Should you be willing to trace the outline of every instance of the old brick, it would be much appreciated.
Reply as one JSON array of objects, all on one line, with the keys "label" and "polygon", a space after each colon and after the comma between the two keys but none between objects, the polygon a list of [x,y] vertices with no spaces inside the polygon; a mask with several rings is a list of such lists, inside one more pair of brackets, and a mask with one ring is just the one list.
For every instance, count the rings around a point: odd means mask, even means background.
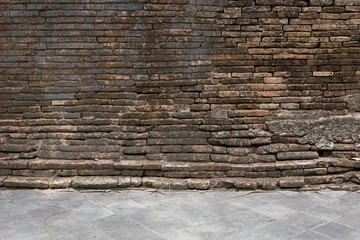
[{"label": "old brick", "polygon": [[334,75],[334,73],[332,72],[313,72],[313,76],[320,77],[329,77]]},{"label": "old brick", "polygon": [[327,174],[327,169],[325,168],[316,168],[314,169],[304,169],[304,174],[305,176],[310,175],[323,175]]},{"label": "old brick", "polygon": [[290,176],[303,176],[304,174],[304,173],[303,169],[296,169],[292,170],[286,170],[282,171],[281,176],[285,177]]},{"label": "old brick", "polygon": [[248,139],[242,139],[235,138],[231,139],[210,139],[208,140],[210,144],[214,145],[218,145],[238,147],[246,147],[251,146],[251,141]]},{"label": "old brick", "polygon": [[298,160],[305,159],[315,159],[319,157],[317,152],[280,152],[276,154],[277,159],[280,160],[295,160],[300,159]]},{"label": "old brick", "polygon": [[238,178],[234,180],[234,186],[239,189],[250,189],[255,190],[257,187],[257,181],[252,179],[244,178]]},{"label": "old brick", "polygon": [[48,178],[27,177],[8,176],[4,181],[4,187],[26,188],[48,188],[49,186]]},{"label": "old brick", "polygon": [[66,177],[77,176],[78,174],[78,170],[70,169],[72,170],[68,169],[64,169],[66,170],[56,170],[56,175],[60,177]]},{"label": "old brick", "polygon": [[284,178],[280,178],[279,182],[279,186],[282,188],[294,188],[301,187],[305,185],[305,182],[303,177],[288,177]]},{"label": "old brick", "polygon": [[5,160],[7,161],[2,160],[1,162],[0,160],[0,169],[26,169],[28,165],[28,161],[26,160]]},{"label": "old brick", "polygon": [[189,189],[193,189],[204,190],[209,189],[210,185],[210,180],[200,179],[202,180],[198,179],[200,180],[194,179],[188,179],[187,181],[187,185]]},{"label": "old brick", "polygon": [[246,172],[244,171],[230,171],[226,172],[226,175],[229,177],[244,177],[246,176]]},{"label": "old brick", "polygon": [[278,179],[270,178],[262,178],[257,180],[257,184],[260,188],[268,190],[274,189],[278,186],[279,182],[279,180]]},{"label": "old brick", "polygon": [[87,169],[91,168],[91,163],[92,165],[93,161],[79,161],[61,160],[51,160],[53,161],[49,161],[50,167],[48,168],[53,169]]},{"label": "old brick", "polygon": [[245,156],[251,152],[251,149],[247,148],[227,148],[227,152],[231,155],[240,156]]},{"label": "old brick", "polygon": [[62,189],[66,188],[71,187],[72,182],[72,178],[67,178],[63,177],[61,178],[54,178],[49,180],[49,188],[62,188]]},{"label": "old brick", "polygon": [[123,170],[141,170],[143,166],[143,162],[139,161],[132,161],[126,160],[122,160],[118,162],[115,162],[114,165],[114,169]]},{"label": "old brick", "polygon": [[117,182],[117,186],[121,188],[125,188],[130,187],[132,186],[131,177],[121,177],[119,178],[118,178]]},{"label": "old brick", "polygon": [[107,177],[101,176],[103,177],[74,177],[72,181],[71,186],[75,188],[113,188],[118,186],[118,178],[116,177]]},{"label": "old brick", "polygon": [[144,173],[144,171],[142,170],[122,170],[121,173],[123,176],[127,176],[142,177]]}]

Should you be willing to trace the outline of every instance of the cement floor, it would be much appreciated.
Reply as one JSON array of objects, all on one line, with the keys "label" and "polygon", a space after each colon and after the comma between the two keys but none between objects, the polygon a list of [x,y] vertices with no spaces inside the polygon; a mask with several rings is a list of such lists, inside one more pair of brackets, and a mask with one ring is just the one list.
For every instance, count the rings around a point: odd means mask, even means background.
[{"label": "cement floor", "polygon": [[179,239],[193,240],[200,239],[247,239],[267,239],[304,239],[308,240],[351,239],[360,239],[360,192],[332,191],[308,192],[273,191],[268,192],[234,191],[209,191],[205,192],[197,191],[134,190],[114,191],[80,191],[69,189],[67,190],[0,190],[0,238],[5,240],[14,239],[34,239],[38,240],[47,239],[139,239],[143,240],[162,239],[174,240]]}]

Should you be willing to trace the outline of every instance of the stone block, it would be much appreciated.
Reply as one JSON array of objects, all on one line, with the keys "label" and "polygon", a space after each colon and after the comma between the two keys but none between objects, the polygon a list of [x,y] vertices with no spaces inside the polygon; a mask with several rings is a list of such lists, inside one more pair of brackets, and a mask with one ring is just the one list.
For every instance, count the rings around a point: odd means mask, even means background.
[{"label": "stone block", "polygon": [[305,185],[305,182],[303,177],[288,177],[284,178],[280,178],[279,182],[279,186],[282,188],[296,188],[301,187]]},{"label": "stone block", "polygon": [[276,158],[279,160],[296,160],[311,159],[315,159],[319,157],[317,152],[314,152],[308,151],[306,152],[280,152],[276,154]]},{"label": "stone block", "polygon": [[48,188],[49,186],[49,179],[47,178],[26,177],[10,176],[8,176],[4,181],[4,187],[23,188]]},{"label": "stone block", "polygon": [[60,178],[55,178],[49,179],[49,188],[62,188],[62,189],[71,187],[72,182],[72,178],[62,177]]},{"label": "stone block", "polygon": [[187,179],[187,185],[189,189],[192,189],[205,190],[210,188],[210,180],[202,179]]},{"label": "stone block", "polygon": [[0,160],[0,169],[26,169],[28,165],[28,160]]},{"label": "stone block", "polygon": [[260,188],[267,190],[272,190],[276,188],[279,184],[279,180],[275,178],[262,178],[264,179],[259,179],[257,180],[257,184],[259,187]]},{"label": "stone block", "polygon": [[257,181],[252,179],[244,178],[237,178],[234,180],[234,184],[235,188],[240,189],[248,189],[255,190],[257,187]]},{"label": "stone block", "polygon": [[106,177],[103,176],[99,177],[74,177],[72,181],[71,186],[75,188],[114,188],[118,186],[118,178],[116,177]]},{"label": "stone block", "polygon": [[313,74],[314,77],[330,77],[334,76],[334,73],[332,72],[324,72],[314,71]]}]

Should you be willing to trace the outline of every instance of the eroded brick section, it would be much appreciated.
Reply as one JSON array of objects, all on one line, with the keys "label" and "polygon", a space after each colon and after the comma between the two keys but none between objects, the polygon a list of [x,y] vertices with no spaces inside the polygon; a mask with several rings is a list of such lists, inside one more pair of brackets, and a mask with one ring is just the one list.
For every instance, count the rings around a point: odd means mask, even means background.
[{"label": "eroded brick section", "polygon": [[359,184],[359,116],[356,112],[360,111],[360,59],[360,3],[355,0],[274,0],[244,0],[240,1],[220,0],[140,0],[134,1],[2,0],[0,7],[0,185],[10,187],[145,187],[187,189],[229,188],[272,189],[279,187],[309,189],[312,185],[350,186]]}]

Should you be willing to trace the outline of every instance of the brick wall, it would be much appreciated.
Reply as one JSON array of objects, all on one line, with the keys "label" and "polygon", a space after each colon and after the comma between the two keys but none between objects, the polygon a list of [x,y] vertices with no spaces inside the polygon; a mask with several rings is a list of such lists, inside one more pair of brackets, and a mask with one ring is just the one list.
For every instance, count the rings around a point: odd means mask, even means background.
[{"label": "brick wall", "polygon": [[238,188],[296,188],[309,189],[326,187],[339,188],[357,188],[359,183],[360,131],[360,84],[360,2],[356,0],[175,0],[0,0],[0,187],[126,187],[137,186],[185,189],[205,189],[215,187]]}]

